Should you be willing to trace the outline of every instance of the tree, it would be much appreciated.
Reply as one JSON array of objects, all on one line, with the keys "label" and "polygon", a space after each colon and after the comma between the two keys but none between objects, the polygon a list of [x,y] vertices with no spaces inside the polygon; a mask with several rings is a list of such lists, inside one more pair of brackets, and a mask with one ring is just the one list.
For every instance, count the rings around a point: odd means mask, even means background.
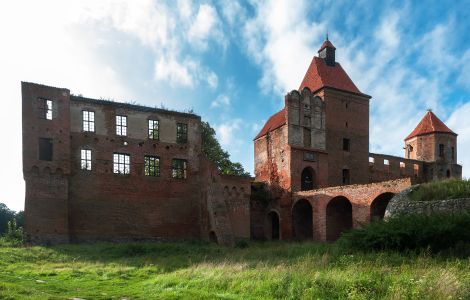
[{"label": "tree", "polygon": [[250,176],[249,172],[246,172],[243,167],[240,163],[235,163],[230,160],[230,156],[227,151],[223,150],[221,146],[216,138],[216,134],[215,130],[211,127],[209,123],[203,121],[201,122],[202,128],[202,148],[203,152],[209,160],[215,163],[222,174],[234,175],[243,176]]},{"label": "tree", "polygon": [[0,204],[0,235],[4,234],[7,230],[8,222],[15,218],[15,212],[9,209],[5,204],[1,203]]}]

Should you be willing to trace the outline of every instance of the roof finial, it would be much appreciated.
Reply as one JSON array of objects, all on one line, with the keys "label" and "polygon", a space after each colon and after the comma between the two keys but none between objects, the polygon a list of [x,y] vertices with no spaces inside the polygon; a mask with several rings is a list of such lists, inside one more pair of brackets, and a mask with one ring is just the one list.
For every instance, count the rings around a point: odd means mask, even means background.
[{"label": "roof finial", "polygon": [[432,108],[428,108],[427,110],[428,112],[432,112]]},{"label": "roof finial", "polygon": [[327,42],[329,40],[328,37],[328,30],[327,28],[326,37]]}]

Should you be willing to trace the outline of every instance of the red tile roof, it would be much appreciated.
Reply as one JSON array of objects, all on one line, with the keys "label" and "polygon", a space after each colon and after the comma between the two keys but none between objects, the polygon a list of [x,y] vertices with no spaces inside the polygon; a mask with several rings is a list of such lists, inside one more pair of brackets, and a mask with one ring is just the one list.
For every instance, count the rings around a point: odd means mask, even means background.
[{"label": "red tile roof", "polygon": [[453,131],[446,126],[432,111],[428,111],[416,127],[405,139],[405,141],[417,136],[423,135],[431,133],[447,133],[457,135]]},{"label": "red tile roof", "polygon": [[286,112],[285,108],[271,116],[265,124],[259,133],[255,138],[255,140],[265,135],[269,132],[274,130],[286,124]]},{"label": "red tile roof", "polygon": [[301,90],[306,87],[307,87],[313,92],[318,90],[324,87],[329,87],[355,93],[362,94],[347,74],[343,69],[340,64],[336,62],[334,66],[328,66],[324,59],[317,57],[313,57],[312,61],[308,69],[300,86],[299,90]]},{"label": "red tile roof", "polygon": [[324,42],[318,51],[319,52],[323,50],[324,48],[329,47],[335,50],[336,50],[336,49],[331,42],[328,39],[324,41]]}]

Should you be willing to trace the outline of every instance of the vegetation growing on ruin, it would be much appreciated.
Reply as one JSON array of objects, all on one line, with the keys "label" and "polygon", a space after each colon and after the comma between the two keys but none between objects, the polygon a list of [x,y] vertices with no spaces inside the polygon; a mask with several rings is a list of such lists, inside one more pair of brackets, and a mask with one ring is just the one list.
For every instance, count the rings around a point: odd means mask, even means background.
[{"label": "vegetation growing on ruin", "polygon": [[359,252],[343,250],[337,244],[248,242],[246,247],[232,248],[197,242],[174,243],[67,245],[48,247],[31,247],[25,248],[0,246],[0,299],[70,299],[75,297],[85,299],[291,299],[463,299],[470,293],[470,259],[432,257],[426,253],[374,252]]},{"label": "vegetation growing on ruin", "polygon": [[470,213],[463,212],[460,214],[434,214],[429,216],[421,214],[409,215],[404,215],[392,218],[387,221],[376,221],[344,234],[339,242],[344,249],[357,249],[365,251],[374,250],[413,251],[426,251],[433,254],[470,257]]},{"label": "vegetation growing on ruin", "polygon": [[437,181],[422,184],[413,188],[409,195],[409,198],[414,201],[425,201],[442,200],[453,199],[466,198],[470,198],[470,180],[450,179],[449,180]]},{"label": "vegetation growing on ruin", "polygon": [[208,159],[217,165],[218,168],[222,174],[234,175],[245,176],[249,176],[250,174],[244,170],[243,166],[239,163],[235,163],[230,160],[230,156],[227,151],[223,150],[220,144],[217,139],[215,130],[211,127],[209,123],[203,121],[201,122],[202,132],[202,147],[203,152]]}]

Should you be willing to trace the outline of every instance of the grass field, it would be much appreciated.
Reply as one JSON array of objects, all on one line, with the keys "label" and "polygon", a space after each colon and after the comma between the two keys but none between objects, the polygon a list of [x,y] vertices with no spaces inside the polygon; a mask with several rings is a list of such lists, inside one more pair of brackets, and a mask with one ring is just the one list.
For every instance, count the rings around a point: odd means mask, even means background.
[{"label": "grass field", "polygon": [[250,242],[246,248],[231,248],[195,242],[178,242],[180,243],[67,245],[50,247],[18,247],[0,246],[0,299],[68,299],[72,298],[93,299],[269,299],[277,298],[288,299],[470,299],[470,259],[437,257],[424,253],[419,254],[386,252],[359,253],[342,250],[336,245],[308,243],[258,243]]}]

